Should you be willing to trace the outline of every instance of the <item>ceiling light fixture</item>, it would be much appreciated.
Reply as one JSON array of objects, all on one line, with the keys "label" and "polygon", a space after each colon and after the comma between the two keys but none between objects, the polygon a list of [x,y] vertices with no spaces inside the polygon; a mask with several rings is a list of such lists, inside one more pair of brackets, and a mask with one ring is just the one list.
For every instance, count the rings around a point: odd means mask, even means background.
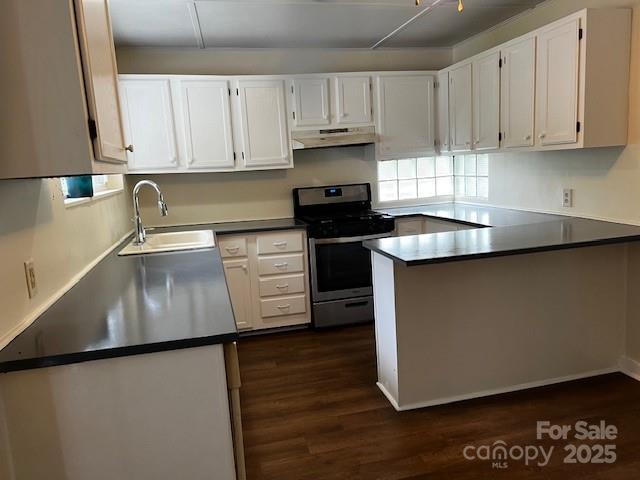
[{"label": "ceiling light fixture", "polygon": [[[462,0],[458,0],[458,6],[457,8],[459,13],[462,13],[464,9],[464,5]],[[420,0],[415,0],[418,1]]]}]

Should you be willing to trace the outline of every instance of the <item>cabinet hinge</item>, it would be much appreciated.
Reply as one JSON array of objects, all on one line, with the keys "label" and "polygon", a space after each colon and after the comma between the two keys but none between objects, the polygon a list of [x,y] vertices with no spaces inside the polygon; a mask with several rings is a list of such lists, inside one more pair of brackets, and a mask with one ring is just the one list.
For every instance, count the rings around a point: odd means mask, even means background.
[{"label": "cabinet hinge", "polygon": [[294,87],[295,86],[291,85],[291,93],[294,94]]},{"label": "cabinet hinge", "polygon": [[503,62],[502,58],[499,58],[499,68],[502,68],[503,64]]},{"label": "cabinet hinge", "polygon": [[578,39],[581,40],[582,40],[583,36],[583,29],[581,28],[579,28],[578,33]]},{"label": "cabinet hinge", "polygon": [[236,159],[236,152],[233,152],[233,158],[235,162]]},{"label": "cabinet hinge", "polygon": [[578,121],[576,127],[577,134],[578,133],[582,132],[581,131],[581,122]]},{"label": "cabinet hinge", "polygon": [[296,115],[294,110],[292,113],[292,114],[294,121],[296,119]]},{"label": "cabinet hinge", "polygon": [[97,138],[97,125],[95,120],[89,118],[88,123],[88,127],[90,139],[93,140]]},{"label": "cabinet hinge", "polygon": [[500,131],[498,134],[498,138],[499,142],[502,141],[502,134]]},{"label": "cabinet hinge", "polygon": [[439,87],[439,83],[438,81],[434,81],[434,89],[437,89]]},{"label": "cabinet hinge", "polygon": [[240,89],[236,88],[236,95],[239,96],[239,90]]},{"label": "cabinet hinge", "polygon": [[228,88],[228,93],[230,97],[231,95],[231,88]]},{"label": "cabinet hinge", "polygon": [[245,159],[245,155],[243,151],[242,153],[242,159],[244,160]]}]

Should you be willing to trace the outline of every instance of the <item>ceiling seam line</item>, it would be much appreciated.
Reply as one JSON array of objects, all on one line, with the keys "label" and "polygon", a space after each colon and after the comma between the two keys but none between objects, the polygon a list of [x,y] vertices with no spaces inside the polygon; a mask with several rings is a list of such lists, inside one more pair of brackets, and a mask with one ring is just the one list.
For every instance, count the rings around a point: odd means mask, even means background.
[{"label": "ceiling seam line", "polygon": [[411,18],[395,29],[370,47],[371,50],[375,50],[382,44],[408,27],[412,23],[416,20],[429,13],[439,4],[445,0],[434,0],[430,5],[426,7]]},{"label": "ceiling seam line", "polygon": [[202,31],[196,4],[195,2],[191,2],[186,4],[190,16],[195,37],[197,42],[200,49],[204,49],[205,47],[204,37]]}]

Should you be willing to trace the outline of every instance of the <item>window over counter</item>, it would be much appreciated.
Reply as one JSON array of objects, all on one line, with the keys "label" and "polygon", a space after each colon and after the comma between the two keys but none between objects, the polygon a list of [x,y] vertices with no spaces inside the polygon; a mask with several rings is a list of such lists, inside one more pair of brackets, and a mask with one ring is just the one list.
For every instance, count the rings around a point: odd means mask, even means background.
[{"label": "window over counter", "polygon": [[445,156],[432,157],[409,158],[394,160],[378,161],[378,201],[382,203],[389,202],[405,202],[409,203],[413,200],[452,196],[454,192],[453,169],[453,157]]},{"label": "window over counter", "polygon": [[408,158],[395,160],[379,161],[377,169],[378,177],[377,187],[379,203],[407,204],[413,204],[421,200],[447,200],[453,197],[459,197],[471,199],[487,199],[489,191],[489,163],[487,154],[470,154],[466,155]]},{"label": "window over counter", "polygon": [[89,202],[92,200],[105,197],[122,192],[124,189],[124,179],[123,175],[96,175],[90,176],[64,177],[60,178],[60,186],[64,199],[65,206],[70,207]]},{"label": "window over counter", "polygon": [[488,199],[489,193],[489,163],[488,154],[468,154],[466,155],[456,155],[454,158],[454,167],[455,197],[460,197],[472,199]]}]

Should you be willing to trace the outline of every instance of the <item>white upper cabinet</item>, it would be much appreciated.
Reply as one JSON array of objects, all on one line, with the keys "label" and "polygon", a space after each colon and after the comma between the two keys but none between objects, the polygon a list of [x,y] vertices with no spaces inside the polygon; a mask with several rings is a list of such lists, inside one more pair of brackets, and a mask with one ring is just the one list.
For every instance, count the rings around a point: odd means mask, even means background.
[{"label": "white upper cabinet", "polygon": [[283,79],[263,80],[237,80],[239,106],[237,111],[240,116],[240,149],[243,159],[244,169],[280,168],[284,166],[292,166],[292,157],[291,146],[289,141],[285,99],[285,83]]},{"label": "white upper cabinet", "polygon": [[133,152],[127,152],[129,167],[132,171],[145,171],[174,170],[178,168],[178,153],[176,141],[173,104],[171,90],[170,79],[120,79],[120,90],[126,141],[134,146]]},{"label": "white upper cabinet", "polygon": [[372,120],[371,93],[371,76],[339,76],[335,78],[336,92],[336,123],[345,126],[351,125],[370,124]]},{"label": "white upper cabinet", "polygon": [[538,137],[540,145],[553,145],[577,142],[578,102],[579,67],[579,38],[580,18],[572,18],[559,24],[555,24],[550,28],[541,30],[538,34],[537,79],[537,125]]},{"label": "white upper cabinet", "polygon": [[473,62],[472,66],[473,86],[472,90],[473,104],[473,143],[472,148],[476,150],[495,149],[499,148],[500,102],[500,52],[494,52],[489,54],[476,57]]},{"label": "white upper cabinet", "polygon": [[389,159],[435,153],[435,140],[434,77],[430,75],[401,75],[391,74],[377,76],[377,98],[378,156],[382,159]]},{"label": "white upper cabinet", "polygon": [[534,145],[534,118],[536,43],[536,37],[532,36],[504,46],[501,51],[502,58],[501,77],[501,114],[502,146],[509,148],[518,147],[528,147]]},{"label": "white upper cabinet", "polygon": [[297,78],[292,81],[292,85],[294,100],[293,119],[296,127],[326,126],[331,123],[329,83],[329,78],[322,77],[316,78]]},{"label": "white upper cabinet", "polygon": [[83,63],[86,92],[88,99],[89,114],[96,124],[96,137],[94,141],[95,157],[100,160],[117,163],[127,163],[124,136],[118,97],[118,76],[110,18],[107,0],[76,0],[76,12]]},{"label": "white upper cabinet", "polygon": [[452,151],[464,151],[471,150],[472,146],[472,65],[470,62],[452,69],[449,73],[449,105],[451,148]]},{"label": "white upper cabinet", "polygon": [[234,168],[234,154],[228,80],[193,80],[187,79],[179,81],[182,107],[186,155],[186,167],[190,169],[218,169],[222,170]]},{"label": "white upper cabinet", "polygon": [[439,72],[437,79],[437,124],[437,144],[441,152],[450,152],[450,146],[449,111],[449,76],[448,72]]}]

